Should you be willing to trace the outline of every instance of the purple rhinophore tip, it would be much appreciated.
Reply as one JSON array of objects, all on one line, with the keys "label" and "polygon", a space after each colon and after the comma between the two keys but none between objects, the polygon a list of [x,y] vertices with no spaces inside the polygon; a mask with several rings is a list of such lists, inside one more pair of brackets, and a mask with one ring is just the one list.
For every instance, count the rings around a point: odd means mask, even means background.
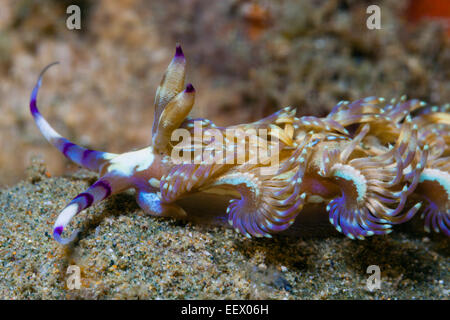
[{"label": "purple rhinophore tip", "polygon": [[58,235],[59,236],[62,234],[63,230],[63,226],[60,226],[55,228],[53,233]]},{"label": "purple rhinophore tip", "polygon": [[195,91],[195,90],[192,84],[188,83],[190,84],[187,84],[185,91],[186,93],[190,93]]},{"label": "purple rhinophore tip", "polygon": [[184,54],[180,45],[178,43],[176,46],[175,58],[184,58]]}]

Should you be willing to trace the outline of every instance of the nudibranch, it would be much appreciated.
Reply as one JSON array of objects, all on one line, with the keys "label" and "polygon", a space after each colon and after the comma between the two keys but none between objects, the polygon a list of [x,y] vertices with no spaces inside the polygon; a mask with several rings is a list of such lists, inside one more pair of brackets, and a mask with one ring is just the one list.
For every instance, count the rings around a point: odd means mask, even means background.
[{"label": "nudibranch", "polygon": [[[215,192],[233,197],[226,211],[228,223],[237,231],[248,237],[266,237],[289,228],[307,203],[323,203],[328,213],[330,223],[340,232],[352,239],[363,239],[368,236],[391,233],[393,225],[407,222],[418,212],[423,218],[426,231],[442,232],[450,236],[450,122],[449,105],[430,107],[420,100],[408,100],[404,97],[387,101],[383,98],[369,97],[352,102],[340,101],[326,117],[296,116],[296,109],[287,107],[257,122],[226,127],[218,126],[208,119],[194,119],[188,116],[195,101],[195,90],[192,84],[185,85],[186,60],[181,48],[177,46],[174,56],[156,92],[151,145],[138,151],[116,154],[86,149],[64,138],[51,127],[38,110],[36,101],[43,75],[50,65],[43,70],[31,95],[30,111],[39,129],[47,140],[62,152],[64,156],[81,166],[99,173],[100,178],[85,191],[76,196],[62,211],[54,224],[53,234],[58,243],[67,244],[75,238],[76,231],[68,238],[63,238],[62,233],[72,218],[83,210],[115,194],[131,188],[135,189],[137,203],[145,212],[155,216],[183,218],[188,215],[175,201],[200,192]],[[181,138],[188,141],[180,145],[173,144]]]}]

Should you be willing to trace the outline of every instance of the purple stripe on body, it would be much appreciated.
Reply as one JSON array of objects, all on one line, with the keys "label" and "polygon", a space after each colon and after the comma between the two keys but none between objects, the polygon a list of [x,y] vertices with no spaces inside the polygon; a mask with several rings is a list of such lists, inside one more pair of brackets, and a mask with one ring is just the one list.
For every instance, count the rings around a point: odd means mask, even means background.
[{"label": "purple stripe on body", "polygon": [[82,155],[82,162],[85,166],[88,162],[88,159],[91,154],[96,152],[97,151],[93,150],[88,149],[84,151]]},{"label": "purple stripe on body", "polygon": [[37,108],[36,102],[36,98],[35,97],[31,99],[30,104],[30,110],[33,116],[37,115],[38,113],[39,115],[39,112]]},{"label": "purple stripe on body", "polygon": [[82,208],[84,209],[92,205],[94,199],[93,195],[90,194],[85,192],[80,194],[71,201],[76,201],[77,199],[84,198],[86,202],[86,205]]},{"label": "purple stripe on body", "polygon": [[62,152],[64,156],[68,157],[67,153],[69,149],[73,146],[75,146],[75,144],[70,142],[65,142],[63,148]]},{"label": "purple stripe on body", "polygon": [[41,72],[39,76],[38,80],[32,92],[30,102],[30,110],[33,116],[35,116],[40,113],[39,112],[37,106],[36,100],[37,100],[38,91],[41,86],[42,82],[42,78],[45,72],[52,66],[59,63],[60,62],[53,62],[45,67]]},{"label": "purple stripe on body", "polygon": [[39,114],[39,111],[37,107],[37,97],[38,91],[41,85],[41,79],[40,77],[36,85],[33,89],[30,100],[30,110],[33,116]]},{"label": "purple stripe on body", "polygon": [[91,188],[102,187],[105,191],[106,194],[105,195],[103,198],[104,199],[108,197],[111,193],[112,192],[111,187],[109,183],[105,181],[98,181],[92,185]]}]

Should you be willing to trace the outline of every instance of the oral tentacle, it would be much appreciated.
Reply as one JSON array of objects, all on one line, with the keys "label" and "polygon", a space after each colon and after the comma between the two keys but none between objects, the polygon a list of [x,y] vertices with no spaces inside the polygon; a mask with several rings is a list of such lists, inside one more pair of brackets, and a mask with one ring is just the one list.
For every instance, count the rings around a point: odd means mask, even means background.
[{"label": "oral tentacle", "polygon": [[98,172],[105,163],[118,155],[110,153],[93,150],[82,147],[68,140],[55,131],[45,119],[39,111],[37,104],[37,100],[38,92],[41,86],[44,73],[53,65],[58,64],[56,62],[49,65],[43,69],[32,92],[30,100],[30,111],[34,119],[37,126],[46,139],[62,153],[66,158],[83,167]]},{"label": "oral tentacle", "polygon": [[76,238],[78,231],[76,231],[68,238],[63,238],[62,234],[67,225],[69,224],[73,217],[80,213],[82,211],[94,205],[116,193],[123,190],[123,188],[118,189],[113,177],[103,177],[96,182],[85,191],[76,196],[60,213],[54,225],[53,234],[55,240],[62,244],[67,244],[71,242]]}]

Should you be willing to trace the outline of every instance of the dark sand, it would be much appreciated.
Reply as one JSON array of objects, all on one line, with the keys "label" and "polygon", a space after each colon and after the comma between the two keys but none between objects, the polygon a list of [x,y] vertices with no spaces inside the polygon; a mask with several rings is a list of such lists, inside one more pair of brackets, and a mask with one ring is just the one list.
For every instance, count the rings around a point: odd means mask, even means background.
[{"label": "dark sand", "polygon": [[[75,196],[96,179],[95,175],[82,170],[70,177],[48,178],[43,165],[36,162],[28,180],[0,192],[0,299],[268,299],[448,299],[450,274],[449,240],[441,235],[427,234],[416,228],[421,225],[420,219],[396,230],[391,235],[374,237],[363,241],[353,241],[335,233],[297,236],[276,236],[271,239],[248,239],[228,228],[196,224],[147,216],[138,208],[131,193],[120,194],[80,214],[71,224],[71,228],[82,228],[79,240],[66,249],[51,238],[52,226],[60,210]],[[381,289],[371,292],[365,287],[368,276],[366,272],[368,265],[378,265],[381,270]],[[76,264],[81,268],[82,286],[80,290],[67,290],[67,266]]]}]

